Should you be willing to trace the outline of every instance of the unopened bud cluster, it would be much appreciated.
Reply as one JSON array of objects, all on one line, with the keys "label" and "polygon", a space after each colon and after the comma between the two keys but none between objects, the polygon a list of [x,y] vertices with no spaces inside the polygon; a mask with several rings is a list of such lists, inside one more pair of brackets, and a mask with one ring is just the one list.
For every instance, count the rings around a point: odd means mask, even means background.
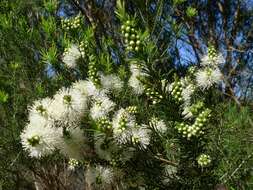
[{"label": "unopened bud cluster", "polygon": [[76,159],[70,158],[68,164],[69,167],[67,167],[71,170],[74,170],[79,164],[79,163]]},{"label": "unopened bud cluster", "polygon": [[204,134],[204,132],[205,126],[207,122],[211,115],[209,109],[205,109],[207,110],[202,111],[197,117],[194,123],[195,124],[189,125],[184,123],[180,123],[176,125],[178,132],[182,134],[182,136],[188,139],[195,136],[195,137],[200,135]]},{"label": "unopened bud cluster", "polygon": [[127,126],[125,125],[127,125],[127,121],[125,117],[123,116],[122,116],[119,121],[119,127],[118,131],[121,132],[125,131]]},{"label": "unopened bud cluster", "polygon": [[121,31],[124,37],[124,41],[126,48],[127,51],[139,51],[141,42],[140,40],[140,36],[137,33],[137,32],[132,23],[130,20],[127,20],[121,27]]},{"label": "unopened bud cluster", "polygon": [[103,117],[99,119],[97,123],[98,127],[98,128],[103,129],[109,129],[113,126],[112,125],[111,123],[107,117]]},{"label": "unopened bud cluster", "polygon": [[154,105],[160,102],[162,98],[163,98],[161,94],[153,89],[149,87],[145,87],[145,93],[149,98],[152,102],[153,105],[154,103]]},{"label": "unopened bud cluster", "polygon": [[112,158],[109,163],[111,164],[109,165],[116,166],[119,164],[120,160],[119,158]]},{"label": "unopened bud cluster", "polygon": [[200,101],[198,102],[195,104],[194,104],[190,107],[190,111],[193,115],[197,115],[202,108],[204,107],[204,103]]},{"label": "unopened bud cluster", "polygon": [[211,60],[216,58],[217,56],[217,52],[214,46],[212,45],[208,47],[208,56]]},{"label": "unopened bud cluster", "polygon": [[78,29],[76,28],[80,27],[82,20],[82,16],[80,15],[77,16],[69,19],[63,19],[62,22],[62,27],[67,30]]},{"label": "unopened bud cluster", "polygon": [[202,167],[208,166],[211,162],[211,157],[210,156],[205,154],[201,154],[197,159],[198,164]]},{"label": "unopened bud cluster", "polygon": [[136,114],[137,112],[137,106],[130,106],[126,108],[126,111],[131,114]]},{"label": "unopened bud cluster", "polygon": [[82,57],[84,57],[84,56],[89,54],[88,50],[89,46],[87,41],[82,41],[79,46],[79,49],[81,53]]},{"label": "unopened bud cluster", "polygon": [[96,84],[99,84],[99,79],[98,72],[96,66],[96,61],[94,56],[90,56],[89,59],[88,73],[88,77]]},{"label": "unopened bud cluster", "polygon": [[197,70],[197,67],[195,66],[191,66],[190,68],[189,66],[188,73],[190,76],[194,76]]},{"label": "unopened bud cluster", "polygon": [[182,88],[182,83],[179,81],[175,81],[177,82],[172,83],[169,90],[170,91],[172,96],[175,101],[179,103],[183,100],[182,94],[183,86]]}]

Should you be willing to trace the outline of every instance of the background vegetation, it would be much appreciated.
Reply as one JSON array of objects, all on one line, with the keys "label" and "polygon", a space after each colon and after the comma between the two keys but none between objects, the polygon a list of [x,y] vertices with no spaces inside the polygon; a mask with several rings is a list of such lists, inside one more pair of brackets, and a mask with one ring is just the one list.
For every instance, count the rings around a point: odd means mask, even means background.
[{"label": "background vegetation", "polygon": [[[76,1],[38,0],[34,1],[24,0],[1,0],[0,5],[0,128],[0,187],[7,190],[20,189],[35,189],[36,178],[46,183],[49,189],[71,189],[66,184],[62,184],[60,169],[65,159],[54,156],[51,161],[45,160],[38,161],[28,158],[27,154],[22,150],[19,136],[27,121],[27,106],[31,104],[33,100],[51,95],[62,86],[67,86],[75,80],[86,78],[87,74],[87,66],[90,61],[89,57],[82,59],[79,72],[65,68],[61,62],[61,55],[70,40],[84,41],[90,45],[84,50],[90,53],[99,53],[99,57],[95,57],[108,72],[119,66],[119,75],[124,77],[124,51],[119,29],[121,24],[115,13],[116,7],[116,0],[90,0]],[[224,55],[226,62],[222,69],[226,83],[216,92],[210,96],[215,105],[215,113],[217,117],[217,126],[209,135],[208,146],[217,153],[213,156],[215,165],[213,169],[202,173],[202,175],[190,168],[184,171],[184,166],[180,171],[182,176],[185,176],[185,181],[180,184],[173,184],[174,189],[204,189],[210,184],[209,188],[246,189],[253,189],[252,162],[253,147],[252,143],[253,133],[252,113],[253,67],[252,57],[253,49],[253,2],[238,0],[190,0],[127,0],[125,4],[127,13],[136,17],[139,29],[148,31],[156,46],[156,50],[160,56],[153,58],[162,75],[166,75],[171,69],[180,76],[184,75],[188,67],[192,65],[199,66],[201,56],[204,55],[210,42]],[[81,26],[76,30],[66,31],[62,25],[62,19],[69,18],[81,14]],[[52,171],[52,164],[56,169]],[[148,52],[143,57],[148,56]]]}]

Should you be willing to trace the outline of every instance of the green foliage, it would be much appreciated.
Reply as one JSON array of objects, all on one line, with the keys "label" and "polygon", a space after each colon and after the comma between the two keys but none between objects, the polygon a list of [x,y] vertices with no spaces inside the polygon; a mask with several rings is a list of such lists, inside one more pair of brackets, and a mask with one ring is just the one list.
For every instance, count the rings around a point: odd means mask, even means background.
[{"label": "green foliage", "polygon": [[46,10],[50,13],[55,13],[57,10],[58,4],[58,0],[44,0],[44,6]]},{"label": "green foliage", "polygon": [[223,105],[220,109],[226,106],[224,114],[221,115],[220,122],[212,136],[212,141],[211,147],[216,149],[217,155],[217,162],[218,166],[215,172],[221,181],[226,184],[230,187],[238,187],[238,185],[247,189],[252,189],[252,182],[253,178],[252,174],[251,167],[253,161],[252,154],[253,149],[252,144],[252,112],[251,108],[247,106],[239,108],[233,104]]},{"label": "green foliage", "polygon": [[127,20],[128,18],[129,20],[129,17],[127,13],[126,14],[125,9],[126,11],[124,1],[120,0],[118,0],[116,1],[117,5],[116,4],[117,9],[116,12],[115,12],[117,16],[122,22]]},{"label": "green foliage", "polygon": [[198,13],[197,9],[193,7],[188,7],[186,11],[186,15],[190,18],[195,17]]},{"label": "green foliage", "polygon": [[173,0],[173,4],[178,5],[182,4],[183,3],[187,1],[185,0]]},{"label": "green foliage", "polygon": [[4,103],[7,102],[8,98],[8,93],[7,95],[4,91],[0,91],[0,103]]},{"label": "green foliage", "polygon": [[54,43],[48,50],[42,50],[41,53],[42,58],[42,62],[54,65],[55,64],[58,62],[57,51],[57,49]]}]

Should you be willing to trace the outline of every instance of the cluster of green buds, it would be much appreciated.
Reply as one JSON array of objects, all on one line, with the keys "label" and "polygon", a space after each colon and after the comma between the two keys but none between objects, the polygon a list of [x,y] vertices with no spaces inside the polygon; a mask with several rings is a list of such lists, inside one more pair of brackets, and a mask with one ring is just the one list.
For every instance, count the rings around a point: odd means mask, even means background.
[{"label": "cluster of green buds", "polygon": [[176,129],[177,129],[179,133],[181,133],[183,137],[191,138],[190,137],[192,136],[192,132],[190,131],[192,131],[191,126],[185,123],[177,123],[176,125]]},{"label": "cluster of green buds", "polygon": [[188,73],[190,77],[191,77],[195,76],[196,70],[197,72],[197,67],[195,66],[190,66],[188,70]]},{"label": "cluster of green buds", "polygon": [[78,160],[71,158],[70,158],[68,162],[68,167],[70,170],[74,170],[79,164]]},{"label": "cluster of green buds", "polygon": [[89,52],[87,51],[89,47],[88,41],[82,41],[79,46],[79,49],[81,53],[82,57],[84,57],[84,56],[89,54]]},{"label": "cluster of green buds", "polygon": [[107,117],[103,117],[101,118],[97,121],[97,125],[99,129],[110,129],[112,127],[112,123],[110,121]]},{"label": "cluster of green buds", "polygon": [[190,125],[183,123],[179,123],[176,125],[176,129],[177,129],[179,133],[181,133],[183,137],[187,138],[188,140],[195,136],[195,137],[200,135],[204,134],[204,127],[211,115],[210,113],[211,113],[210,109],[206,108],[208,109],[203,110],[197,117],[195,121],[192,125]]},{"label": "cluster of green buds", "polygon": [[163,96],[158,92],[151,88],[146,86],[145,89],[145,93],[148,98],[149,96],[149,98],[152,102],[153,106],[154,105],[158,103],[162,100]]},{"label": "cluster of green buds", "polygon": [[204,103],[202,101],[198,101],[195,105],[194,103],[190,108],[190,112],[194,115],[197,115],[204,106]]},{"label": "cluster of green buds", "polygon": [[134,25],[133,21],[127,20],[121,27],[121,31],[124,37],[124,41],[126,48],[127,51],[139,51],[140,47],[140,42],[141,44],[140,37],[137,32],[134,26]]},{"label": "cluster of green buds", "polygon": [[[202,129],[203,129],[203,125],[204,127],[205,125],[210,117],[211,117],[211,110],[207,108],[208,109],[206,109],[201,112],[200,112],[195,121],[193,125],[192,126],[197,129]],[[200,130],[200,133],[204,133],[202,132],[204,131]]]},{"label": "cluster of green buds", "polygon": [[96,61],[95,56],[91,55],[89,58],[88,74],[88,76],[95,84],[99,84],[100,80],[99,82],[98,70],[97,72]]},{"label": "cluster of green buds", "polygon": [[174,100],[178,103],[182,102],[183,99],[182,94],[183,87],[181,81],[176,81],[172,83],[169,87],[169,89],[168,89],[172,96]]},{"label": "cluster of green buds", "polygon": [[211,157],[209,155],[205,154],[201,154],[197,159],[197,163],[202,167],[204,167],[208,166],[211,162]]},{"label": "cluster of green buds", "polygon": [[137,112],[137,106],[130,106],[126,108],[126,111],[131,114],[136,114]]},{"label": "cluster of green buds", "polygon": [[118,166],[121,162],[121,159],[122,161],[121,155],[115,152],[116,153],[113,153],[112,159],[110,161],[110,165],[114,166]]},{"label": "cluster of green buds", "polygon": [[33,147],[39,144],[40,142],[40,137],[38,135],[34,135],[34,136],[28,139],[27,140],[28,144],[29,144]]},{"label": "cluster of green buds", "polygon": [[64,19],[62,21],[62,27],[67,30],[77,29],[79,26],[80,28],[80,26],[82,22],[82,16],[80,15],[78,15],[72,18],[66,19]]},{"label": "cluster of green buds", "polygon": [[109,165],[116,166],[117,166],[119,161],[118,159],[114,158],[112,159],[111,159],[109,163],[111,164]]},{"label": "cluster of green buds", "polygon": [[217,51],[213,45],[209,45],[208,50],[208,57],[212,60],[216,58],[217,56]]}]

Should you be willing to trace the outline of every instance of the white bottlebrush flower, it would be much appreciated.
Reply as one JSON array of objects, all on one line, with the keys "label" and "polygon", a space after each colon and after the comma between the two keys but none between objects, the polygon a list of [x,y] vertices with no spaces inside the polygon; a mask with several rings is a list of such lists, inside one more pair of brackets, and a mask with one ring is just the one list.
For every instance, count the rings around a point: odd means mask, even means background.
[{"label": "white bottlebrush flower", "polygon": [[136,76],[132,75],[129,80],[129,87],[130,85],[133,89],[133,92],[138,95],[139,95],[143,94],[144,90],[144,86],[143,85]]},{"label": "white bottlebrush flower", "polygon": [[99,73],[100,77],[101,84],[104,89],[111,90],[118,90],[118,91],[122,89],[123,85],[123,81],[117,76],[113,74],[107,75],[103,75],[101,72],[100,75]]},{"label": "white bottlebrush flower", "polygon": [[225,60],[223,56],[221,55],[223,54],[219,54],[211,57],[208,54],[204,55],[201,59],[201,63],[199,63],[203,66],[212,67],[217,67],[225,63]]},{"label": "white bottlebrush flower", "polygon": [[105,141],[105,135],[97,134],[94,139],[95,139],[94,147],[96,152],[99,157],[99,158],[104,159],[108,161],[111,160],[112,156],[111,154],[111,150],[115,149],[116,151],[116,147],[114,145],[112,148],[112,143],[108,144],[109,143]]},{"label": "white bottlebrush flower", "polygon": [[96,169],[96,176],[97,180],[96,180],[99,185],[100,183],[102,187],[105,185],[109,185],[113,183],[114,178],[114,174],[112,169],[108,167],[101,166],[97,166]]},{"label": "white bottlebrush flower", "polygon": [[61,143],[62,129],[60,128],[56,128],[51,126],[51,123],[50,123],[46,121],[42,122],[34,123],[32,125],[30,124],[27,125],[21,134],[21,142],[24,149],[29,151],[31,157],[35,157],[39,158],[39,157],[51,154]]},{"label": "white bottlebrush flower", "polygon": [[90,189],[92,185],[96,183],[96,171],[94,167],[89,166],[86,168],[85,175],[85,181],[86,183],[89,187]]},{"label": "white bottlebrush flower", "polygon": [[141,126],[140,128],[136,127],[132,129],[131,130],[131,140],[133,144],[137,144],[144,148],[145,148],[149,145],[150,141],[150,133],[151,131],[147,128],[145,127],[147,126]]},{"label": "white bottlebrush flower", "polygon": [[66,64],[67,67],[74,68],[76,66],[76,62],[81,56],[81,52],[79,50],[77,45],[74,44],[64,52],[63,55],[62,61]]},{"label": "white bottlebrush flower", "polygon": [[72,88],[81,92],[82,95],[86,96],[90,95],[88,93],[87,87],[89,82],[90,83],[92,81],[83,80],[79,80],[72,84]]},{"label": "white bottlebrush flower", "polygon": [[80,128],[76,127],[77,128],[71,128],[67,129],[66,133],[63,137],[62,135],[62,143],[58,148],[62,154],[63,154],[67,157],[72,158],[77,160],[81,160],[85,154],[87,154],[86,149],[87,151],[88,147],[85,141],[85,138],[83,132]]},{"label": "white bottlebrush flower", "polygon": [[194,117],[193,116],[193,115],[191,111],[191,107],[188,105],[184,105],[182,114],[186,120],[187,119]]},{"label": "white bottlebrush flower", "polygon": [[114,108],[115,107],[115,103],[108,98],[109,97],[104,96],[100,96],[95,98],[92,106],[90,110],[90,114],[92,118],[92,119],[96,120],[101,118],[102,117],[107,116],[109,112],[111,112]]},{"label": "white bottlebrush flower", "polygon": [[186,105],[190,104],[190,101],[193,94],[195,90],[195,86],[194,85],[189,83],[189,84],[184,87],[183,86],[182,92],[182,96],[185,104],[188,104]]},{"label": "white bottlebrush flower", "polygon": [[132,74],[128,82],[129,86],[133,88],[134,93],[139,94],[137,95],[143,94],[144,90],[144,87],[141,81],[139,80],[140,78],[145,76],[146,75],[137,65],[133,64],[131,64],[130,69],[130,70]]},{"label": "white bottlebrush flower", "polygon": [[29,114],[37,114],[42,116],[46,118],[48,117],[48,111],[47,109],[50,105],[52,101],[50,98],[43,98],[45,99],[35,101],[34,100],[33,105],[28,108],[29,112]]},{"label": "white bottlebrush flower", "polygon": [[167,131],[167,127],[164,121],[159,119],[155,117],[152,117],[150,121],[150,125],[157,131],[161,133],[165,133]]},{"label": "white bottlebrush flower", "polygon": [[53,119],[61,121],[74,121],[78,118],[79,118],[82,113],[86,110],[87,106],[87,97],[84,95],[79,91],[73,88],[62,88],[62,89],[58,91],[55,95],[51,104],[48,109],[50,115]]},{"label": "white bottlebrush flower", "polygon": [[112,125],[114,136],[115,137],[117,142],[121,143],[125,143],[126,141],[129,136],[129,129],[133,128],[136,125],[134,116],[130,114],[125,109],[121,108],[121,109],[117,111],[113,119]]},{"label": "white bottlebrush flower", "polygon": [[44,98],[44,99],[33,102],[33,105],[28,107],[29,112],[29,116],[28,116],[30,124],[39,123],[44,122],[44,120],[48,120],[49,119],[48,108],[50,105],[52,101],[50,98]]},{"label": "white bottlebrush flower", "polygon": [[222,75],[219,69],[216,69],[207,68],[197,71],[196,76],[196,80],[198,88],[199,87],[203,90],[207,89],[214,85],[215,84],[217,84],[222,81]]},{"label": "white bottlebrush flower", "polygon": [[114,174],[112,169],[108,167],[104,167],[104,166],[99,165],[95,167],[88,167],[86,170],[85,176],[86,180],[86,182],[90,187],[92,186],[96,188],[94,189],[108,189],[108,185],[109,186],[113,183],[114,179]]},{"label": "white bottlebrush flower", "polygon": [[177,177],[177,167],[170,165],[165,165],[163,170],[163,174],[164,178],[162,181],[162,183],[165,185],[169,185],[167,184],[171,183],[171,181],[172,179]]},{"label": "white bottlebrush flower", "polygon": [[82,81],[78,81],[73,84],[73,88],[76,89],[77,89],[82,92],[81,93],[90,97],[94,97],[97,98],[95,97],[105,96],[108,92],[108,90],[106,89],[98,89],[94,83],[90,80],[80,80]]}]

